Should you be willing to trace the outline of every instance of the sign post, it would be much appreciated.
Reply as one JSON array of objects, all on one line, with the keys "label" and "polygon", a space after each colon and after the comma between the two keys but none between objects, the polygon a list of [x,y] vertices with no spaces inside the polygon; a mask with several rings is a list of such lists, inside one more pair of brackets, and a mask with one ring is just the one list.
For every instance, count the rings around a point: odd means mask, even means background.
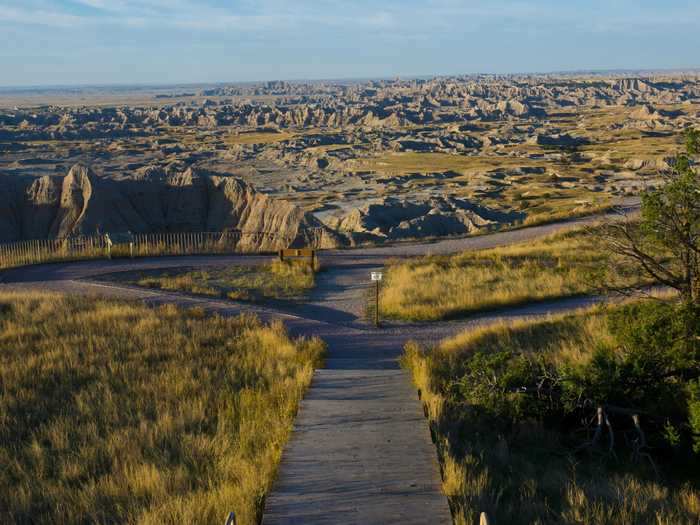
[{"label": "sign post", "polygon": [[112,245],[113,243],[108,233],[107,232],[104,236],[105,243],[106,245],[106,249],[107,259],[111,259],[112,257]]},{"label": "sign post", "polygon": [[379,301],[380,283],[383,277],[382,272],[371,272],[371,281],[375,282],[376,285],[375,290],[375,327],[379,328]]}]

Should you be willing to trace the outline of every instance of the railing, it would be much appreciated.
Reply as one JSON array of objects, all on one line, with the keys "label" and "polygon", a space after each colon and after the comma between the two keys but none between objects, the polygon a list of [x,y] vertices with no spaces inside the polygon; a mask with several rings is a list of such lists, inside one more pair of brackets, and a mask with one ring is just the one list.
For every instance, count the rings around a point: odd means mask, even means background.
[{"label": "railing", "polygon": [[[0,244],[0,269],[42,263],[102,258],[210,254],[270,253],[289,246],[296,240],[276,233],[258,232],[228,231],[223,232],[169,233],[125,234],[108,234],[89,236],[79,236],[60,239],[29,240],[6,244]],[[306,231],[304,246],[319,248],[322,232],[311,229]]]}]

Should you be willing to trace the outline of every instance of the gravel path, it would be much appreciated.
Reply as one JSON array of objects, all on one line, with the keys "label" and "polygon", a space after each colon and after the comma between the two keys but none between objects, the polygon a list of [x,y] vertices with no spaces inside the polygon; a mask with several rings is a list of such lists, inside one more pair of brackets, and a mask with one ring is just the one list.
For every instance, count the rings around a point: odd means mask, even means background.
[{"label": "gravel path", "polygon": [[594,217],[463,239],[449,239],[427,244],[402,244],[397,246],[323,252],[321,262],[325,270],[319,274],[317,287],[305,303],[269,306],[249,304],[133,287],[99,280],[101,276],[118,272],[165,268],[264,264],[270,257],[254,256],[195,256],[51,264],[8,270],[1,274],[3,290],[47,290],[140,300],[153,305],[171,303],[186,307],[199,306],[209,312],[227,316],[252,311],[264,321],[282,318],[292,335],[322,337],[329,347],[325,368],[316,372],[312,387],[303,401],[291,441],[286,447],[277,482],[266,503],[264,524],[387,523],[449,523],[451,519],[446,499],[441,492],[438,464],[418,399],[407,375],[399,369],[397,361],[407,340],[415,339],[423,343],[434,342],[473,327],[509,319],[540,317],[585,307],[605,299],[594,297],[570,298],[492,312],[461,321],[424,324],[393,324],[376,331],[362,317],[369,287],[369,272],[380,268],[392,258],[490,248],[537,238],[560,230],[592,223],[599,219]]}]

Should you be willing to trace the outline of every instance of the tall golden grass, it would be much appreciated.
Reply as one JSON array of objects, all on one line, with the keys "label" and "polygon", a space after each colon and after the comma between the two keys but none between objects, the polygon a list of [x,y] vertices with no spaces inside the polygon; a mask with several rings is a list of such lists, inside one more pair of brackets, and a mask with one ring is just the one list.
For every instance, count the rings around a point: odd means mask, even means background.
[{"label": "tall golden grass", "polygon": [[480,310],[513,305],[532,301],[594,292],[602,285],[602,276],[608,257],[595,237],[582,229],[548,237],[541,240],[482,251],[468,252],[453,256],[431,256],[407,262],[389,264],[386,282],[381,294],[381,311],[388,317],[411,320],[436,320],[456,317]]},{"label": "tall golden grass", "polygon": [[600,203],[591,203],[587,205],[577,205],[574,209],[549,210],[539,213],[531,214],[529,212],[522,225],[527,227],[550,223],[574,218],[600,214],[607,212],[613,209],[613,205],[607,202]]},{"label": "tall golden grass", "polygon": [[172,306],[150,309],[140,304],[42,294],[1,294],[0,302],[0,523],[155,523],[221,524],[232,510],[243,525],[257,523],[301,399],[322,356],[323,344],[317,339],[290,339],[281,324],[264,325],[251,315],[231,318],[204,315],[202,310],[182,310]]},{"label": "tall golden grass", "polygon": [[450,393],[453,382],[461,376],[465,362],[475,353],[514,349],[528,353],[545,354],[555,362],[587,362],[596,345],[607,344],[611,337],[601,311],[595,310],[576,315],[556,317],[541,322],[527,321],[498,324],[463,333],[427,351],[411,342],[407,345],[402,364],[409,369],[425,406],[432,433],[436,440],[443,478],[443,489],[449,500],[457,525],[476,525],[480,512],[487,512],[493,523],[514,525],[555,523],[565,525],[697,524],[700,519],[700,489],[695,482],[674,477],[672,473],[659,477],[650,476],[649,469],[621,463],[611,465],[595,460],[572,456],[564,445],[562,436],[534,421],[516,421],[509,432],[496,431],[480,406],[457,403]]},{"label": "tall golden grass", "polygon": [[117,274],[114,278],[144,287],[186,292],[194,294],[228,298],[233,300],[258,301],[269,299],[283,299],[288,300],[301,298],[315,287],[315,272],[319,270],[302,261],[275,261],[268,265],[219,267],[206,270],[166,270],[136,274],[132,273]]}]

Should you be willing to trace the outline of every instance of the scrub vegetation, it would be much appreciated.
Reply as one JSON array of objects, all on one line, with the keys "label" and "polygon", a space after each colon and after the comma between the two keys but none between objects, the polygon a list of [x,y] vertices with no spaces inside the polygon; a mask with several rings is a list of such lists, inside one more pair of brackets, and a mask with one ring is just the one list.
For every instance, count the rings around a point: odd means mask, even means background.
[{"label": "scrub vegetation", "polygon": [[[697,377],[699,355],[697,341],[687,345],[682,336],[686,325],[678,319],[692,317],[695,334],[700,333],[697,312],[687,312],[672,304],[646,303],[533,322],[502,324],[465,332],[429,350],[409,342],[402,362],[411,372],[423,402],[441,462],[444,489],[458,524],[477,524],[479,513],[486,512],[494,523],[627,524],[696,524],[700,518],[700,458],[700,388]],[[596,438],[596,407],[601,407],[612,432],[605,426]],[[635,428],[632,414],[639,416],[640,431]]]}]

